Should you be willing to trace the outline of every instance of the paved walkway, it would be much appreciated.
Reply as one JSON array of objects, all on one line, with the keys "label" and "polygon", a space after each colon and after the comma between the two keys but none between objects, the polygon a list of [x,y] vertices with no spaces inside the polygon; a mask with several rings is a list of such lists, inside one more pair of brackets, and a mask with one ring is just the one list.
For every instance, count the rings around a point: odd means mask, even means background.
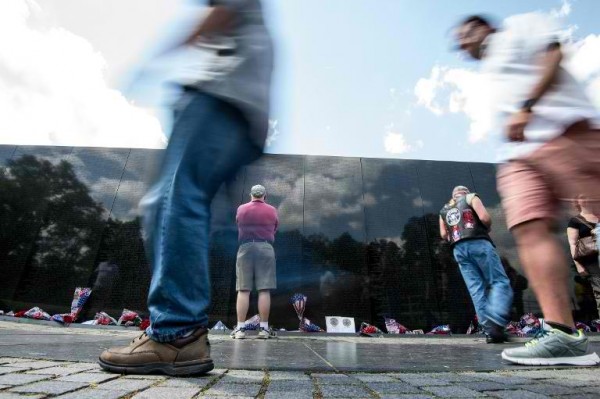
[{"label": "paved walkway", "polygon": [[[276,340],[260,341],[253,339],[233,342],[223,335],[212,335],[214,360],[218,368],[205,377],[187,378],[173,378],[161,376],[123,376],[105,373],[93,362],[102,347],[115,344],[124,344],[140,332],[111,329],[96,329],[58,328],[50,324],[21,324],[0,322],[0,398],[96,398],[100,399],[125,398],[220,398],[446,398],[450,397],[549,398],[598,398],[600,391],[600,367],[586,368],[535,369],[511,366],[500,362],[498,353],[502,346],[485,344],[480,338],[474,339],[469,337],[388,339],[348,337],[288,336]],[[325,366],[314,367],[300,358],[311,351]],[[490,358],[477,368],[467,364],[477,355]],[[252,369],[243,366],[243,362],[253,357]],[[418,373],[408,366],[411,362],[419,364]],[[353,346],[361,349],[349,354],[343,352]],[[304,353],[294,351],[301,347],[307,348]],[[330,349],[320,353],[319,346]],[[489,367],[493,363],[499,371]],[[598,351],[598,342],[593,343]],[[425,353],[425,359],[418,358]]]}]

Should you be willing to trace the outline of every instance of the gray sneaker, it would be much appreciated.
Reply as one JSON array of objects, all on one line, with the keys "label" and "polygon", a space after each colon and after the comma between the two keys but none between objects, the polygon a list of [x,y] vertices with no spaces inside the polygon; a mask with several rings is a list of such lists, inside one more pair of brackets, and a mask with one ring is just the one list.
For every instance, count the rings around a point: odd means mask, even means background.
[{"label": "gray sneaker", "polygon": [[236,339],[245,339],[246,337],[245,328],[241,327],[242,328],[238,328],[236,327],[232,332],[230,335],[231,338]]},{"label": "gray sneaker", "polygon": [[577,335],[571,335],[556,329],[549,329],[548,331],[544,331],[542,335],[531,340],[521,347],[509,349],[505,349],[502,353],[503,359],[516,364],[541,366],[546,365],[563,365],[592,366],[600,363],[600,359],[596,353],[588,353],[588,338],[579,330]]},{"label": "gray sneaker", "polygon": [[266,329],[261,327],[259,332],[258,334],[258,338],[261,339],[265,339],[276,338],[276,333],[271,329]]}]

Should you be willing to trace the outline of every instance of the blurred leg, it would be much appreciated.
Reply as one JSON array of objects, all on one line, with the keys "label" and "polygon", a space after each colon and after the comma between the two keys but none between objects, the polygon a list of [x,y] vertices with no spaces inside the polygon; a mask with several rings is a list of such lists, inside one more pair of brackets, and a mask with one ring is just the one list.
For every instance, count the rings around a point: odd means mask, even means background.
[{"label": "blurred leg", "polygon": [[569,287],[569,268],[562,249],[551,229],[552,222],[547,220],[533,220],[516,226],[512,229],[517,245],[522,265],[529,281],[530,285],[536,296],[546,320],[562,324],[571,327],[575,327],[571,311]]},{"label": "blurred leg", "polygon": [[174,126],[161,170],[159,181],[142,200],[141,205],[144,210],[144,236],[153,274],[149,292],[148,305],[150,312],[151,325],[146,332],[153,339],[160,342],[172,341],[208,323],[206,311],[209,304],[211,287],[209,278],[208,261],[210,214],[210,204],[219,186],[257,153],[248,140],[248,125],[239,112],[222,101],[201,93],[196,93],[185,109],[180,112]]}]

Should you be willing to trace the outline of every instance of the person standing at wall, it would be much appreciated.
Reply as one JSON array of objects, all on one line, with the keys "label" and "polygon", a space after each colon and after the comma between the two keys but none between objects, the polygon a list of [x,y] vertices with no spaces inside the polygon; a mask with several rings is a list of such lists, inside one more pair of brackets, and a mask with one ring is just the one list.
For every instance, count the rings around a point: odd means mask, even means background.
[{"label": "person standing at wall", "polygon": [[508,226],[515,239],[523,268],[540,305],[549,329],[544,329],[539,336],[521,347],[506,349],[502,352],[502,358],[513,363],[528,365],[594,365],[600,363],[597,353],[588,353],[589,343],[586,335],[576,329],[571,310],[571,296],[569,284],[570,271],[562,248],[554,233],[561,216],[559,202],[571,202],[576,195],[584,194],[592,207],[598,207],[600,200],[600,133],[595,122],[600,115],[585,94],[584,89],[562,65],[563,55],[561,29],[549,15],[538,13],[510,16],[504,21],[502,29],[496,29],[486,18],[476,15],[464,19],[457,27],[456,38],[459,48],[473,59],[482,60],[482,70],[490,85],[481,91],[490,94],[491,104],[497,116],[501,142],[498,146],[499,161],[504,163],[498,168],[497,183]]},{"label": "person standing at wall", "polygon": [[239,246],[236,263],[236,279],[237,301],[236,305],[237,317],[237,325],[230,337],[236,339],[244,339],[246,335],[244,326],[248,311],[251,291],[255,285],[258,292],[258,305],[260,320],[258,338],[267,339],[275,337],[275,333],[269,327],[269,319],[271,300],[270,291],[276,289],[276,260],[273,245],[278,225],[277,209],[266,203],[266,188],[261,185],[255,185],[251,189],[249,202],[240,206],[237,211],[236,220],[239,232]]},{"label": "person standing at wall", "polygon": [[567,230],[567,234],[570,246],[570,252],[576,267],[577,272],[580,277],[588,279],[593,291],[597,308],[596,318],[600,317],[600,269],[598,255],[598,250],[594,251],[591,247],[586,249],[585,239],[589,240],[589,244],[594,245],[593,240],[596,236],[595,227],[599,221],[599,217],[590,208],[587,199],[583,196],[579,195],[573,203],[578,212],[577,216],[571,218],[568,224]]},{"label": "person standing at wall", "polygon": [[487,343],[501,343],[506,341],[505,327],[509,320],[513,294],[509,280],[504,270],[503,266],[489,235],[492,222],[491,218],[480,198],[474,193],[470,193],[468,188],[464,186],[458,186],[453,189],[451,200],[441,209],[439,220],[440,236],[451,244],[454,256],[457,262],[473,302],[479,322],[484,327]]},{"label": "person standing at wall", "polygon": [[211,288],[208,259],[211,202],[221,184],[234,177],[237,171],[260,156],[267,136],[270,86],[273,60],[272,40],[264,22],[260,0],[211,0],[207,13],[181,46],[203,49],[207,56],[198,59],[198,65],[179,75],[182,96],[175,113],[174,123],[157,181],[139,204],[143,214],[143,232],[147,254],[153,272],[148,299],[151,326],[127,347],[108,349],[101,354],[99,361],[101,367],[111,372],[141,374],[160,372],[171,375],[203,374],[215,368],[209,352],[207,309],[210,303]]}]

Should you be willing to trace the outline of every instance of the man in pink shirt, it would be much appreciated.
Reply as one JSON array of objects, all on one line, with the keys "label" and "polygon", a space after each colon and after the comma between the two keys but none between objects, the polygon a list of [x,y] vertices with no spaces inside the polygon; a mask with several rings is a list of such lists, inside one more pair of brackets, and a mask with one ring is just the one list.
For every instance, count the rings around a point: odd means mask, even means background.
[{"label": "man in pink shirt", "polygon": [[230,337],[236,339],[242,339],[246,336],[244,327],[249,305],[250,292],[255,285],[259,293],[258,304],[260,319],[259,338],[264,339],[272,338],[276,335],[269,328],[268,321],[270,310],[270,290],[276,289],[276,262],[273,245],[278,224],[277,210],[272,206],[265,203],[266,189],[261,185],[256,185],[251,188],[251,201],[240,206],[237,211],[236,220],[239,232],[239,245],[236,264],[236,290],[238,291],[236,308],[237,312],[237,325]]}]

